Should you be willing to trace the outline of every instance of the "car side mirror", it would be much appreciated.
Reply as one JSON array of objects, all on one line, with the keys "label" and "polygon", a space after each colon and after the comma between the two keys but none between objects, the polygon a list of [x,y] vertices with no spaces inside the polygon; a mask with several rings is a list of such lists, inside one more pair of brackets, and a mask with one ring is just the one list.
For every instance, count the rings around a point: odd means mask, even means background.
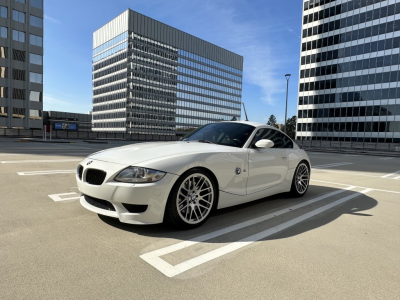
[{"label": "car side mirror", "polygon": [[268,139],[262,139],[255,143],[255,146],[259,148],[272,148],[274,146],[274,142]]}]

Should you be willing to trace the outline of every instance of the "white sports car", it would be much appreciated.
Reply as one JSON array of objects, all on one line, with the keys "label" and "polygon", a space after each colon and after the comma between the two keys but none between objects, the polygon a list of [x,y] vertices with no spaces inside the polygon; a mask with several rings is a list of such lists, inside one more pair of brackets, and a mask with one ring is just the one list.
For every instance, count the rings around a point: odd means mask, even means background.
[{"label": "white sports car", "polygon": [[293,197],[303,196],[308,189],[311,165],[306,152],[300,149],[287,135],[273,127],[253,122],[243,121],[239,122],[221,122],[208,124],[193,131],[177,142],[161,142],[141,143],[100,151],[89,156],[78,165],[76,177],[78,186],[82,194],[80,201],[85,208],[99,214],[117,218],[123,223],[138,224],[153,224],[167,222],[181,228],[193,228],[201,225],[207,220],[213,210],[240,204],[284,192],[290,192]]}]

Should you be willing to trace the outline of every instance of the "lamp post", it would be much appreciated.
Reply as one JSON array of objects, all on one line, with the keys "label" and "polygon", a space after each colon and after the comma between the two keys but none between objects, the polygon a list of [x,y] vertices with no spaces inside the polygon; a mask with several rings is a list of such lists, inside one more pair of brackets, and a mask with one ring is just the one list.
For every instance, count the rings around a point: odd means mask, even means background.
[{"label": "lamp post", "polygon": [[289,81],[291,74],[285,74],[285,77],[287,81],[287,85],[286,98],[285,115],[284,126],[284,131],[286,134],[286,130],[287,116],[287,109],[288,93],[288,87]]}]

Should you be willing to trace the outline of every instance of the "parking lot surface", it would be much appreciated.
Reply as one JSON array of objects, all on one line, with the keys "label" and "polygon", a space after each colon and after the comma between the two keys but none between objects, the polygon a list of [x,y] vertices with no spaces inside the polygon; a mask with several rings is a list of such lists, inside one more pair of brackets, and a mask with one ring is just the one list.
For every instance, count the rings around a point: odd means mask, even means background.
[{"label": "parking lot surface", "polygon": [[59,144],[23,142],[5,138],[0,140],[0,299],[400,299],[400,158],[390,157],[308,152],[313,166],[309,190],[303,198],[295,199],[283,194],[215,212],[204,226],[190,231],[177,231],[164,225],[138,226],[123,224],[116,219],[100,216],[83,208],[78,201],[79,194],[75,180],[75,172],[78,162],[91,153],[127,143],[91,144],[80,142],[69,144]]}]

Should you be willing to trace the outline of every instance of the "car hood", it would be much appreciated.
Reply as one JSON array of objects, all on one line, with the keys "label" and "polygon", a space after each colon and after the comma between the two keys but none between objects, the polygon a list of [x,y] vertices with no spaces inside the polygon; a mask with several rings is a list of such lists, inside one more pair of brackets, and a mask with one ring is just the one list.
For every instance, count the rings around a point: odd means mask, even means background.
[{"label": "car hood", "polygon": [[182,156],[189,154],[217,152],[237,152],[240,148],[197,142],[185,142],[159,142],[141,143],[104,150],[90,155],[87,158],[108,162],[126,165],[137,165],[146,161],[163,158],[167,159]]}]

